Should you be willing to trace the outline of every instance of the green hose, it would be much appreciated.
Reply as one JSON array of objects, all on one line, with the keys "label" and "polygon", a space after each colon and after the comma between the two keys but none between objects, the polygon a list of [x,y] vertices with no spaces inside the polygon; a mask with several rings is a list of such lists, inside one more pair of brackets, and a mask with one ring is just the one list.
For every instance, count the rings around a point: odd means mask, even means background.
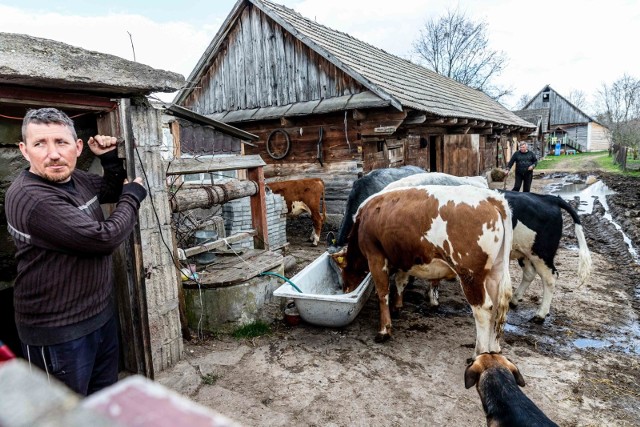
[{"label": "green hose", "polygon": [[285,277],[277,273],[269,272],[264,272],[262,273],[261,273],[257,276],[264,276],[269,275],[278,277],[284,280],[290,284],[294,289],[300,293],[303,293],[292,281]]}]

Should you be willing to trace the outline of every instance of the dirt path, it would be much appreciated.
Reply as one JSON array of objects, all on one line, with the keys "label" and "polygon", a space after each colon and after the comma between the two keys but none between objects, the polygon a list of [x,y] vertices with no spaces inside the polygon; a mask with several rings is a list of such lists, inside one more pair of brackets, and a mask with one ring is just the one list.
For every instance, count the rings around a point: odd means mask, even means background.
[{"label": "dirt path", "polygon": [[[485,426],[484,413],[475,389],[465,390],[463,380],[465,361],[473,352],[475,333],[473,317],[457,283],[441,287],[439,309],[431,310],[424,302],[425,283],[418,281],[416,287],[406,292],[406,306],[399,319],[394,320],[394,337],[384,345],[373,342],[378,322],[377,303],[373,295],[353,323],[341,329],[324,328],[302,323],[294,328],[276,321],[272,335],[249,340],[238,340],[225,336],[186,344],[186,359],[177,367],[186,379],[178,382],[175,375],[164,375],[165,384],[247,426]],[[541,293],[540,280],[536,279],[518,309],[510,311],[502,351],[519,367],[527,383],[523,391],[561,426],[640,426],[640,327],[638,321],[640,298],[640,268],[629,253],[620,233],[604,216],[604,208],[596,202],[593,214],[581,216],[594,262],[594,270],[586,286],[579,288],[576,279],[577,251],[570,219],[565,219],[565,236],[555,262],[560,274],[550,316],[542,326],[527,321],[535,312]],[[618,193],[607,198],[611,214],[635,244],[639,242],[640,181],[594,172]],[[320,254],[324,248],[313,248],[304,241],[309,224],[303,219],[288,226],[290,251],[299,261],[298,270]],[[551,184],[560,182],[565,174],[547,174],[534,179],[533,191],[542,192]],[[514,261],[510,267],[515,285],[522,275]],[[575,179],[585,179],[587,174],[581,172]],[[185,380],[195,376],[199,381]]]}]

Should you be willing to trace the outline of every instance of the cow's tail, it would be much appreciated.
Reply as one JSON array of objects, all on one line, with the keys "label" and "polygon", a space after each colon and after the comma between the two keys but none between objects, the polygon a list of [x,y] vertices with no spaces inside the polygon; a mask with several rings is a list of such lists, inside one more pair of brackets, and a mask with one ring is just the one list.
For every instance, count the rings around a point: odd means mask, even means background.
[{"label": "cow's tail", "polygon": [[503,208],[501,214],[503,225],[503,240],[501,249],[498,256],[501,257],[502,265],[501,277],[498,286],[498,305],[496,313],[496,333],[498,338],[502,335],[510,302],[512,295],[512,285],[509,268],[510,260],[510,255],[513,239],[512,214],[507,201],[503,197]]},{"label": "cow's tail", "polygon": [[575,232],[579,248],[579,254],[578,275],[580,286],[582,286],[590,276],[592,268],[592,261],[589,249],[588,248],[582,225],[580,220],[578,214],[572,206],[568,204],[565,200],[558,196],[557,201],[559,206],[570,214],[575,224]]}]

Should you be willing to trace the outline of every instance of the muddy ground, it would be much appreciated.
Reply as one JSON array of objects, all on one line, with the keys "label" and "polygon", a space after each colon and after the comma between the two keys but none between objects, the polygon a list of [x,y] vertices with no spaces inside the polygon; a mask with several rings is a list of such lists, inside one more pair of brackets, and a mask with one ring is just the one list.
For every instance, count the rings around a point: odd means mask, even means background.
[{"label": "muddy ground", "polygon": [[[474,319],[457,282],[441,286],[439,309],[430,309],[424,299],[425,283],[417,280],[416,288],[407,291],[404,310],[394,322],[394,336],[390,341],[378,345],[373,339],[378,327],[378,307],[374,293],[353,323],[339,330],[302,323],[294,327],[275,321],[272,334],[247,341],[221,336],[186,343],[186,357],[181,369],[194,370],[204,378],[197,384],[182,382],[165,375],[164,383],[247,426],[485,426],[484,414],[476,390],[464,388],[463,375],[466,359],[472,355],[475,337]],[[541,326],[528,321],[534,314],[541,296],[540,278],[536,278],[519,307],[509,312],[502,352],[519,367],[527,383],[523,391],[553,420],[562,426],[640,426],[640,328],[638,318],[640,299],[640,268],[628,250],[621,233],[604,216],[604,208],[596,200],[593,214],[581,216],[595,266],[586,286],[579,289],[576,276],[577,250],[571,219],[565,216],[565,233],[555,262],[560,274],[549,318]],[[567,178],[583,183],[589,174],[597,177],[618,193],[607,197],[611,215],[635,245],[640,241],[640,180],[598,172],[537,172],[532,191],[545,192]],[[289,221],[288,232],[289,252],[297,258],[297,271],[325,250],[311,247],[305,240],[311,225],[309,218]],[[522,274],[515,261],[510,266],[515,287]],[[590,165],[580,165],[579,169],[587,171]]]}]

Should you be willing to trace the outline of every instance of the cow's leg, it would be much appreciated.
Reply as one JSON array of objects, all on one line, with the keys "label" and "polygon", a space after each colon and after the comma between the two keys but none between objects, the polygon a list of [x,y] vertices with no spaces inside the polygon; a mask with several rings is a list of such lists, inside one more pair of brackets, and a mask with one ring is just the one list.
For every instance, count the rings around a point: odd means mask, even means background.
[{"label": "cow's leg", "polygon": [[492,340],[495,340],[495,334],[493,333],[492,308],[492,304],[487,294],[484,303],[479,305],[471,305],[474,317],[476,329],[476,339],[474,355],[473,354],[474,360],[479,354],[493,351],[500,352],[500,347],[496,340],[495,345],[491,345]]},{"label": "cow's leg", "polygon": [[433,279],[434,280],[429,280],[429,288],[427,292],[427,294],[429,301],[429,305],[432,307],[438,307],[439,305],[439,300],[438,302],[439,294],[439,290],[438,292],[440,282],[439,280]]},{"label": "cow's leg", "polygon": [[510,305],[515,308],[518,304],[523,298],[524,294],[534,279],[536,275],[536,269],[530,259],[526,257],[522,259],[522,279],[520,284],[515,292],[514,292],[510,302]]},{"label": "cow's leg", "polygon": [[410,276],[407,272],[401,271],[397,271],[395,275],[395,280],[396,292],[393,307],[393,312],[398,312],[403,306],[403,293],[406,286],[409,280]]},{"label": "cow's leg", "polygon": [[380,318],[380,328],[375,338],[375,342],[381,343],[386,341],[391,337],[392,325],[389,304],[390,291],[389,286],[389,273],[386,260],[380,256],[369,256],[369,266],[375,286],[379,302]]},{"label": "cow's leg", "polygon": [[322,220],[321,216],[317,213],[312,213],[312,215],[313,229],[310,237],[310,241],[311,241],[313,246],[317,246],[320,238],[320,236],[322,225]]},{"label": "cow's leg", "polygon": [[461,284],[466,297],[472,308],[476,325],[477,336],[474,357],[484,352],[501,352],[499,340],[502,334],[509,305],[509,301],[512,295],[512,287],[508,263],[498,257],[484,283],[477,277],[460,275]]},{"label": "cow's leg", "polygon": [[542,279],[543,287],[543,298],[537,313],[531,320],[532,322],[539,323],[543,323],[545,319],[549,314],[551,303],[555,289],[556,276],[555,276],[550,268],[546,266],[544,262],[541,260],[533,265]]}]

